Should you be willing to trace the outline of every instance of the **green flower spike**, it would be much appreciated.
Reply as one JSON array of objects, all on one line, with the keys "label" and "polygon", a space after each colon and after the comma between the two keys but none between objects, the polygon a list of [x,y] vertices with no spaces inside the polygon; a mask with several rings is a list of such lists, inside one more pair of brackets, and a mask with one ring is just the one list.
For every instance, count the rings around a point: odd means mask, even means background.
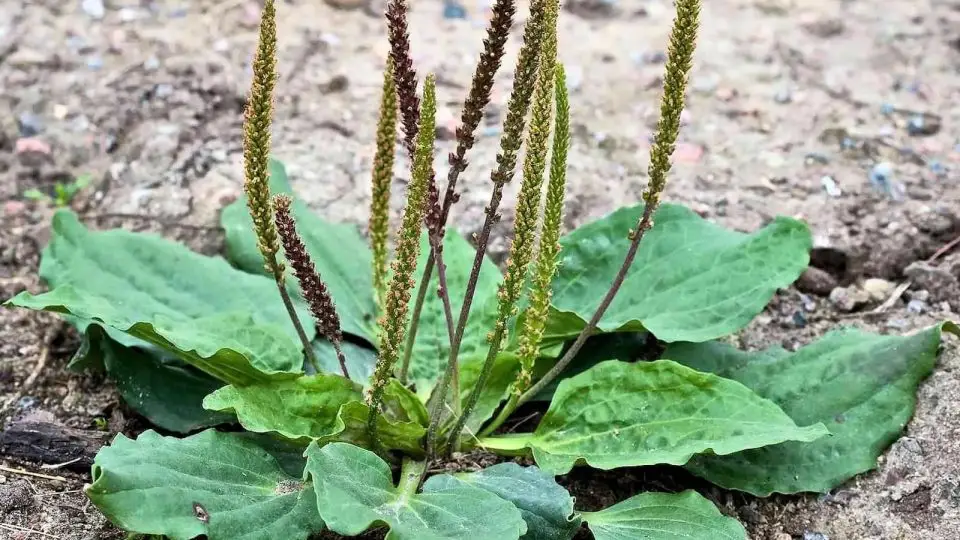
[{"label": "green flower spike", "polygon": [[380,349],[370,392],[367,399],[371,409],[368,421],[368,430],[372,441],[376,442],[376,420],[383,398],[384,391],[401,351],[408,319],[408,310],[420,246],[420,236],[426,210],[434,147],[436,105],[435,88],[435,78],[431,75],[425,79],[423,103],[412,169],[412,178],[408,188],[407,203],[402,220],[393,265],[393,274],[390,280],[385,303],[384,313],[380,320]]}]

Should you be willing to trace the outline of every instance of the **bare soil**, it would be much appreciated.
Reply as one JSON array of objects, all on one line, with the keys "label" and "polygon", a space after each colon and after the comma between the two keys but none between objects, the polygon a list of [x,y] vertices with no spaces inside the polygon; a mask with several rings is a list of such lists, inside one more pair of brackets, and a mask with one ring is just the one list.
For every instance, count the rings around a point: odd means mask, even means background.
[{"label": "bare soil", "polygon": [[[711,0],[706,2],[689,103],[668,196],[729,227],[752,231],[778,214],[807,219],[817,239],[812,268],[796,286],[781,292],[758,320],[736,338],[743,347],[801,346],[841,323],[886,333],[908,333],[960,311],[960,248],[945,249],[960,233],[960,6],[958,0]],[[71,204],[91,226],[156,230],[209,254],[221,250],[216,215],[241,192],[241,120],[259,7],[245,0],[107,1],[102,19],[83,11],[80,0],[0,1],[0,298],[44,288],[36,276],[40,250],[49,236],[50,205],[24,199],[26,189],[52,190],[55,183],[89,173],[94,181]],[[601,507],[647,489],[697,488],[747,525],[753,540],[939,540],[960,537],[960,357],[955,340],[947,342],[937,370],[920,388],[917,414],[875,470],[826,495],[756,498],[707,486],[675,470],[576,472],[564,480],[586,510]],[[274,147],[303,197],[329,220],[365,223],[375,119],[386,41],[378,0],[286,0],[279,5],[282,34]],[[656,122],[662,58],[672,13],[667,0],[569,0],[562,17],[561,56],[569,72],[574,132],[570,161],[567,225],[572,227],[636,200],[645,183],[648,141]],[[52,418],[72,428],[134,433],[145,426],[127,413],[107,381],[63,369],[79,339],[54,316],[0,309],[0,404],[3,418]],[[88,475],[0,457],[0,538],[122,538],[81,494]],[[467,19],[446,18],[439,0],[418,0],[412,4],[413,49],[420,73],[435,71],[441,83],[440,132],[448,145],[480,46],[487,3],[465,3]],[[462,184],[453,222],[466,234],[479,229],[521,25],[517,24],[489,117]],[[514,184],[492,250],[502,256],[512,215]],[[866,289],[885,291],[865,301],[863,279],[880,278]],[[870,183],[871,170],[889,180],[885,191]],[[910,286],[898,297],[888,287],[910,280]],[[889,308],[873,311],[892,295]]]}]

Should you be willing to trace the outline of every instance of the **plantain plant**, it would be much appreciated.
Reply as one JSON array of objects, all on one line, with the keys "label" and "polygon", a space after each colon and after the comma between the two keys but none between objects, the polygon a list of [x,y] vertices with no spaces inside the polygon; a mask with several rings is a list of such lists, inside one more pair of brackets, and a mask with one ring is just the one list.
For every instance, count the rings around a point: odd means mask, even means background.
[{"label": "plantain plant", "polygon": [[[744,328],[779,289],[792,283],[809,263],[810,234],[803,222],[779,217],[753,235],[724,230],[683,207],[661,203],[679,126],[698,28],[700,0],[677,0],[657,130],[650,153],[649,182],[642,201],[562,235],[570,124],[566,79],[557,55],[559,0],[531,0],[484,221],[472,244],[446,225],[514,18],[514,0],[497,0],[459,126],[442,196],[434,173],[436,85],[433,75],[424,76],[420,93],[411,57],[405,0],[391,0],[386,13],[391,52],[385,67],[373,167],[369,246],[353,226],[324,222],[293,194],[283,165],[269,156],[276,65],[275,5],[269,0],[264,7],[245,124],[245,198],[222,211],[229,260],[200,255],[158,236],[122,231],[89,232],[70,211],[57,212],[39,271],[52,290],[39,296],[23,292],[6,304],[64,313],[85,335],[72,367],[105,369],[129,405],[170,436],[149,430],[132,439],[120,434],[96,456],[87,496],[115,525],[134,533],[210,539],[302,539],[326,530],[349,536],[384,527],[389,539],[571,539],[585,523],[596,539],[745,538],[745,529],[696,492],[637,494],[606,509],[581,509],[555,478],[580,465],[603,469],[670,464],[724,487],[758,495],[827,491],[876,465],[877,456],[897,437],[914,411],[916,386],[934,368],[942,331],[958,331],[949,321],[904,338],[841,329],[798,351],[743,352],[717,340]],[[485,255],[504,193],[519,168],[521,181],[510,251],[502,272]],[[397,142],[412,161],[402,220],[392,240],[387,218]],[[503,455],[499,464],[447,473],[467,451]],[[532,432],[515,420],[519,409],[544,411]],[[235,422],[243,431],[213,428]]]}]

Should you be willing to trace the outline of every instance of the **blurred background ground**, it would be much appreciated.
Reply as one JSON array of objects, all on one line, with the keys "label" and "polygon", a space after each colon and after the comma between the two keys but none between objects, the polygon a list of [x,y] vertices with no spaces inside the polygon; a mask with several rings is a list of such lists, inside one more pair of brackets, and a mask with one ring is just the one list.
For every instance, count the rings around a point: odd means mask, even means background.
[{"label": "blurred background ground", "polygon": [[[668,196],[729,227],[752,231],[778,214],[808,220],[816,238],[811,269],[739,337],[745,348],[779,343],[793,349],[841,323],[897,334],[920,328],[960,310],[960,249],[950,244],[960,233],[960,0],[706,0],[702,16],[702,30]],[[211,254],[221,249],[216,213],[240,193],[241,120],[260,6],[255,1],[0,0],[0,297],[42,288],[36,277],[39,252],[49,236],[50,205],[23,196],[29,190],[49,192],[84,175],[92,180],[71,202],[91,226],[157,231]],[[280,73],[274,144],[301,195],[329,220],[365,223],[375,118],[386,45],[380,0],[279,0]],[[567,223],[570,227],[635,201],[644,185],[648,142],[656,121],[662,64],[673,8],[668,0],[567,0],[561,19],[561,58],[568,70],[574,134],[570,156]],[[709,488],[706,494],[746,524],[755,540],[960,539],[960,362],[955,341],[948,344],[936,373],[921,387],[917,416],[874,471],[825,496],[757,499]],[[72,429],[110,433],[138,428],[105,382],[63,370],[78,339],[48,315],[0,310],[0,401],[4,416],[55,419]],[[0,538],[118,538],[81,494],[86,475],[0,457]],[[477,55],[489,5],[486,0],[413,0],[410,25],[417,69],[438,74],[440,163],[449,146]],[[527,2],[521,2],[511,48],[467,172],[453,220],[464,234],[478,230]],[[586,499],[613,503],[643,487],[642,473],[627,471],[590,484]],[[504,254],[516,187],[512,186],[492,250]]]}]

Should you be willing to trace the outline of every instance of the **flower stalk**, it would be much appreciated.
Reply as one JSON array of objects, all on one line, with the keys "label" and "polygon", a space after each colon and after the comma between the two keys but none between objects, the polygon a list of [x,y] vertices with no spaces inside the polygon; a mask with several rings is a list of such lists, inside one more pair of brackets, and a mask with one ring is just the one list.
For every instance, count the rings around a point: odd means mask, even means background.
[{"label": "flower stalk", "polygon": [[[438,219],[440,228],[446,227],[451,207],[459,198],[456,188],[459,176],[467,167],[466,154],[475,144],[475,133],[483,116],[483,112],[490,100],[493,83],[500,66],[515,12],[515,0],[497,0],[493,7],[482,52],[472,80],[470,91],[462,109],[460,125],[456,129],[457,147],[448,157],[449,169],[447,177],[447,184]],[[442,249],[442,243],[435,247],[431,242],[431,255],[426,261],[413,311],[413,317],[399,379],[405,382],[411,354],[417,331],[417,324],[433,273],[437,248]],[[451,395],[459,396],[459,368],[455,363],[449,383]],[[444,305],[451,342],[455,339],[452,310],[447,314],[449,307],[449,290]],[[454,412],[458,414],[460,407],[459,399],[454,399]],[[446,282],[445,276],[437,275],[441,284]],[[437,291],[443,299],[443,291]]]},{"label": "flower stalk", "polygon": [[532,384],[533,369],[540,352],[540,346],[549,312],[551,296],[551,284],[558,268],[560,248],[559,240],[561,231],[566,182],[566,166],[570,137],[569,104],[564,67],[558,63],[555,68],[554,79],[555,116],[549,178],[542,222],[537,261],[529,294],[529,305],[523,313],[523,328],[519,338],[519,348],[518,353],[521,367],[508,400],[495,419],[488,424],[481,433],[480,437],[488,435],[498,428],[515,410],[521,396]]},{"label": "flower stalk", "polygon": [[[505,186],[514,177],[518,153],[522,142],[526,116],[530,106],[545,29],[544,20],[549,0],[532,0],[530,8],[530,17],[526,24],[522,45],[515,69],[512,89],[508,102],[503,135],[500,141],[501,149],[497,157],[497,166],[491,173],[492,189],[490,201],[485,209],[485,219],[477,240],[477,248],[461,306],[454,337],[441,383],[437,386],[434,407],[440,408],[431,420],[431,425],[428,429],[428,455],[435,449],[433,444],[439,432],[439,416],[454,374],[457,372],[459,352],[476,289],[480,271],[493,225],[500,220],[499,207]],[[454,399],[459,399],[459,395],[454,395]]]},{"label": "flower stalk", "polygon": [[431,75],[426,78],[424,86],[424,98],[412,167],[412,178],[408,188],[407,201],[400,228],[393,268],[386,297],[384,313],[380,319],[380,348],[371,388],[367,398],[370,409],[367,428],[371,440],[377,445],[376,428],[376,419],[379,414],[385,389],[400,354],[408,321],[408,307],[414,282],[413,275],[416,270],[420,238],[427,204],[434,148],[436,104],[435,89],[435,78]]},{"label": "flower stalk", "polygon": [[541,207],[542,189],[552,122],[554,83],[557,48],[557,21],[560,2],[553,1],[546,7],[543,22],[543,34],[531,115],[530,126],[527,139],[523,173],[514,226],[515,230],[503,281],[498,292],[498,314],[494,328],[488,337],[489,349],[477,381],[468,396],[464,407],[449,435],[448,448],[453,449],[458,448],[460,435],[486,384],[505,337],[508,321],[517,313],[516,305],[522,293],[527,280],[528,268],[533,258]]},{"label": "flower stalk", "polygon": [[[404,135],[403,140],[411,159],[415,159],[417,137],[419,128],[420,102],[416,92],[416,75],[410,50],[406,0],[392,0],[386,10],[386,16],[394,77]],[[431,272],[424,272],[414,304],[412,320],[397,377],[405,383],[422,310],[434,265],[438,267],[438,286],[437,293],[441,300],[451,341],[453,336],[453,319],[442,252],[445,219],[441,219],[442,211],[431,158],[427,189],[427,209],[424,215],[430,247],[430,255],[427,266]]]},{"label": "flower stalk", "polygon": [[274,0],[266,0],[261,17],[257,47],[253,63],[253,78],[245,110],[243,151],[244,157],[244,187],[258,247],[263,257],[265,268],[277,283],[279,293],[303,347],[307,359],[314,368],[319,370],[317,359],[291,299],[285,287],[285,267],[277,258],[280,246],[274,221],[269,182],[269,158],[271,147],[271,128],[273,108],[273,96],[278,76],[276,54],[277,46],[276,13]]},{"label": "flower stalk", "polygon": [[608,291],[590,320],[564,355],[543,377],[519,398],[518,405],[527,402],[555,379],[569,364],[581,349],[596,327],[618,292],[635,258],[644,235],[653,225],[653,216],[659,205],[671,165],[671,158],[680,129],[680,118],[684,105],[686,87],[695,49],[699,22],[700,0],[676,0],[676,13],[671,32],[661,103],[660,117],[650,156],[648,187],[643,194],[645,204],[644,209],[634,229],[628,232],[631,242],[622,264]]}]

